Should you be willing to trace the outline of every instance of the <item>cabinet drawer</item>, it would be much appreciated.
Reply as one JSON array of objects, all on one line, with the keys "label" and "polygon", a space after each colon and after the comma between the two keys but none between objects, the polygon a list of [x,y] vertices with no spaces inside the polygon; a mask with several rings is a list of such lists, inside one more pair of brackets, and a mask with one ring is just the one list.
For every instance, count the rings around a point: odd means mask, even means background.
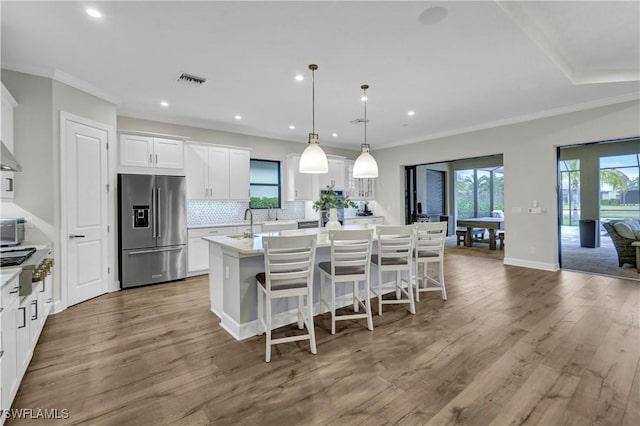
[{"label": "cabinet drawer", "polygon": [[212,227],[208,228],[188,229],[188,237],[191,238],[201,237],[208,236],[214,236],[234,234],[238,232],[236,227],[232,226],[226,227]]},{"label": "cabinet drawer", "polygon": [[14,301],[18,299],[19,295],[19,276],[17,276],[9,282],[2,288],[0,297],[1,307],[5,308],[11,305]]}]

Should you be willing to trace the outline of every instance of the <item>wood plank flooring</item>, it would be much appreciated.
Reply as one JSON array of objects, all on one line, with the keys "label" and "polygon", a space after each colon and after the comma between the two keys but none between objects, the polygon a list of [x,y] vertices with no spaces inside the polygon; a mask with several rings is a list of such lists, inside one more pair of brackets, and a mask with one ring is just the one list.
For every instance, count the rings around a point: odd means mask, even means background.
[{"label": "wood plank flooring", "polygon": [[[209,310],[207,277],[108,294],[76,306],[49,318],[13,408],[69,409],[70,418],[55,424],[110,425],[194,425],[217,424],[273,425],[307,424],[336,425],[428,424],[501,425],[636,425],[640,424],[640,286],[638,282],[569,272],[547,272],[502,265],[501,261],[446,254],[445,267],[449,301],[443,302],[436,293],[422,293],[415,316],[408,313],[407,305],[387,305],[382,316],[374,315],[374,332],[366,330],[366,320],[338,322],[336,336],[331,336],[329,315],[315,317],[319,352],[314,357],[303,342],[275,346],[271,364],[264,363],[264,336],[237,342],[218,326],[218,319]],[[29,422],[22,420],[10,420],[10,426]]]}]

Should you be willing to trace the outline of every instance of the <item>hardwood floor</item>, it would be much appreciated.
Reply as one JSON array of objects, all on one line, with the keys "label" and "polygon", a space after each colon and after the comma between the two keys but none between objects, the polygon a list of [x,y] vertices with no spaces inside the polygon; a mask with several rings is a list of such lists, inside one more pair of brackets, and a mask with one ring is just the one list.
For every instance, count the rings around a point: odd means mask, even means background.
[{"label": "hardwood floor", "polygon": [[[68,408],[70,418],[56,423],[101,425],[296,424],[398,424],[539,425],[640,424],[640,331],[639,327],[640,289],[638,282],[567,272],[549,272],[506,266],[496,260],[446,254],[445,268],[449,301],[443,302],[435,292],[422,295],[414,317],[404,305],[388,305],[383,316],[374,315],[374,332],[366,330],[366,321],[339,321],[335,337],[330,334],[330,316],[316,316],[318,355],[309,354],[308,343],[300,342],[275,346],[270,365],[264,362],[264,336],[237,342],[218,326],[218,319],[210,312],[206,277],[109,294],[86,302],[49,318],[13,408]],[[11,419],[10,425],[27,422]]]}]

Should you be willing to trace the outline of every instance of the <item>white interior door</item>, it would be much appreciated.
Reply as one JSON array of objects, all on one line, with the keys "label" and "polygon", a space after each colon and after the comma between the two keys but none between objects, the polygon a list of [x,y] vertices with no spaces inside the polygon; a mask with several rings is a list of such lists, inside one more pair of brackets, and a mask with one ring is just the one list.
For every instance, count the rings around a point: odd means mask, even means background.
[{"label": "white interior door", "polygon": [[68,237],[66,246],[67,274],[67,301],[70,306],[107,292],[107,271],[109,258],[108,247],[108,199],[107,195],[108,171],[107,149],[108,133],[107,129],[81,123],[67,118],[65,122],[66,179],[64,183],[66,196],[66,226]]}]

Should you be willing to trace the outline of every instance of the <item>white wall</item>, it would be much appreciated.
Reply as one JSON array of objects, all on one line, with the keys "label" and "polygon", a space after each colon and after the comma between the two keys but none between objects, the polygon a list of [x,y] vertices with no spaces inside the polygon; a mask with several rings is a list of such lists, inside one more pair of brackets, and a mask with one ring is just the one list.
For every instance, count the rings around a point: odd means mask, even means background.
[{"label": "white wall", "polygon": [[[372,152],[378,163],[380,174],[376,187],[378,214],[384,214],[389,224],[401,224],[404,220],[403,166],[498,154],[503,154],[505,177],[505,228],[506,232],[505,263],[545,269],[558,269],[557,161],[556,147],[560,146],[630,137],[640,135],[640,102],[635,101],[505,126],[380,150]],[[534,199],[547,213],[539,215],[527,214],[527,208],[531,206]]]},{"label": "white wall", "polygon": [[[118,131],[129,130],[176,135],[188,137],[193,141],[251,148],[251,158],[284,161],[287,154],[303,152],[307,145],[306,140],[298,142],[293,142],[234,133],[214,130],[146,120],[122,116],[118,116]],[[323,146],[321,138],[320,143],[326,154],[340,155],[355,160],[360,153],[356,151]]]}]

